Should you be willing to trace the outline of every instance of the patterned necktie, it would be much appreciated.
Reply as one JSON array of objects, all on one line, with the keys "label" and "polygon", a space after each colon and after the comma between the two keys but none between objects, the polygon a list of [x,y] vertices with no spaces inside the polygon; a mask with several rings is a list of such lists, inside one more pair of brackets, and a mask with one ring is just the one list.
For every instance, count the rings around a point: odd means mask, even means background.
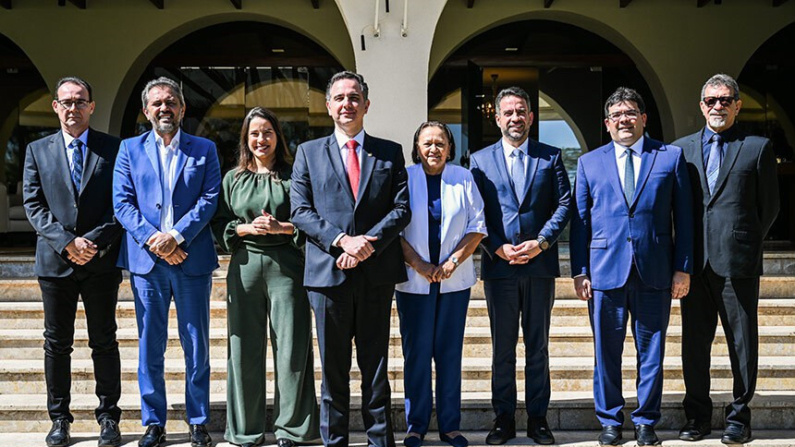
[{"label": "patterned necktie", "polygon": [[356,140],[349,140],[346,144],[347,149],[348,147],[347,164],[348,178],[350,183],[354,199],[357,200],[358,194],[360,175],[360,169],[358,157],[356,151],[358,144]]},{"label": "patterned necktie", "polygon": [[81,185],[84,159],[82,149],[83,142],[78,139],[74,139],[70,145],[73,151],[72,156],[72,164],[71,175],[73,183],[75,187],[75,191],[79,194]]},{"label": "patterned necktie", "polygon": [[632,204],[634,196],[635,190],[635,173],[633,155],[632,157],[633,152],[631,149],[627,149],[625,153],[626,157],[625,169],[624,174],[624,193],[628,204]]},{"label": "patterned necktie", "polygon": [[711,196],[714,192],[719,173],[723,155],[722,150],[722,139],[720,135],[716,134],[712,138],[712,144],[709,153],[706,169],[708,188]]},{"label": "patterned necktie", "polygon": [[514,186],[515,193],[518,200],[521,202],[525,184],[525,173],[523,160],[524,154],[519,148],[514,148],[511,157],[514,158],[511,170],[511,176]]}]

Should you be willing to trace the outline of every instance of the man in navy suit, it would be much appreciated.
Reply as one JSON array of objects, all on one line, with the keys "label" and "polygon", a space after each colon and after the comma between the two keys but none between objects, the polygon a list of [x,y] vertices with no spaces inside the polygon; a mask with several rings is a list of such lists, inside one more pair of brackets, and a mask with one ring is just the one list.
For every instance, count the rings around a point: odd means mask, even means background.
[{"label": "man in navy suit", "polygon": [[122,243],[119,266],[130,271],[140,341],[138,376],[141,399],[142,424],[149,427],[139,443],[139,447],[155,447],[164,442],[167,408],[164,375],[164,355],[167,343],[168,317],[172,296],[176,306],[179,336],[185,354],[186,374],[186,408],[192,447],[209,447],[212,441],[205,427],[209,419],[209,301],[212,283],[212,271],[218,267],[216,252],[208,223],[216,211],[221,179],[216,147],[211,141],[181,132],[180,126],[185,110],[185,102],[179,85],[173,80],[162,77],[148,82],[142,93],[143,111],[153,126],[153,131],[122,141],[116,163],[113,187],[113,199],[116,216],[127,231]]},{"label": "man in navy suit", "polygon": [[94,413],[101,427],[99,446],[118,446],[122,441],[118,426],[121,414],[118,404],[121,393],[120,355],[116,338],[116,308],[121,272],[116,266],[122,228],[114,218],[111,196],[113,167],[119,144],[119,139],[88,127],[95,105],[90,84],[77,77],[66,77],[58,81],[52,106],[60,121],[61,131],[31,143],[26,150],[23,191],[25,211],[37,234],[35,270],[41,290],[44,314],[44,343],[48,409],[53,426],[45,441],[49,447],[70,445],[70,425],[74,419],[70,410],[71,396],[71,356],[78,299],[83,300],[96,382],[95,392],[100,402]]},{"label": "man in navy suit", "polygon": [[307,235],[305,277],[304,281],[315,316],[322,367],[321,412],[321,436],[325,446],[347,447],[349,440],[350,373],[353,339],[356,343],[357,360],[361,375],[362,413],[369,446],[391,447],[395,444],[390,415],[390,392],[387,369],[391,306],[395,284],[406,281],[407,277],[398,235],[410,220],[407,178],[402,149],[399,144],[367,135],[362,126],[369,106],[368,88],[361,74],[340,71],[331,78],[326,91],[327,109],[335,124],[335,132],[330,136],[304,143],[298,147],[293,168],[291,198],[293,224]]},{"label": "man in navy suit", "polygon": [[630,318],[637,352],[637,383],[638,407],[631,415],[638,445],[659,445],[653,426],[659,421],[663,384],[663,360],[671,300],[683,297],[688,291],[693,264],[693,228],[691,191],[685,160],[681,149],[643,136],[647,118],[643,99],[635,90],[621,87],[608,98],[605,105],[605,125],[613,141],[580,157],[575,185],[575,211],[572,221],[570,249],[573,276],[578,297],[588,301],[590,318],[595,340],[594,398],[597,417],[603,428],[598,440],[600,445],[617,445],[622,437],[624,399],[622,393],[622,357],[627,323]]},{"label": "man in navy suit", "polygon": [[738,83],[728,75],[716,74],[702,86],[700,106],[706,122],[703,129],[676,142],[682,146],[689,168],[695,211],[695,271],[691,293],[682,303],[682,349],[683,373],[686,390],[684,405],[687,422],[680,432],[680,440],[696,441],[711,432],[713,403],[709,396],[710,386],[710,357],[719,315],[727,341],[733,379],[733,401],[725,407],[726,427],[721,438],[725,444],[743,444],[751,439],[751,412],[749,404],[755,390],[758,367],[758,331],[757,310],[763,262],[763,240],[775,220],[780,208],[775,155],[769,139],[743,133],[734,122],[742,106]]},{"label": "man in navy suit", "polygon": [[560,276],[557,240],[570,218],[570,184],[559,149],[529,139],[529,131],[534,118],[527,93],[518,87],[503,89],[496,97],[496,121],[504,137],[495,144],[475,153],[471,159],[471,170],[484,200],[488,236],[482,241],[483,253],[481,267],[493,341],[492,376],[492,403],[496,418],[485,442],[493,445],[502,444],[515,437],[515,414],[517,403],[516,370],[516,350],[520,321],[526,350],[525,369],[525,398],[528,420],[527,429],[529,437],[539,444],[554,444],[554,438],[546,419],[551,390],[550,383],[548,345],[551,311],[554,301],[555,278]]}]

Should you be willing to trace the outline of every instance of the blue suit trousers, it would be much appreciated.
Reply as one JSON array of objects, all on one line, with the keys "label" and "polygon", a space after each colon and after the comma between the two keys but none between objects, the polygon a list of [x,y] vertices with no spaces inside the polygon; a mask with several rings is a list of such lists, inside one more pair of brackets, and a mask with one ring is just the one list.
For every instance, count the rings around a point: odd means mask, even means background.
[{"label": "blue suit trousers", "polygon": [[440,294],[440,283],[433,283],[429,295],[396,292],[397,307],[399,312],[404,362],[405,406],[408,432],[427,434],[433,405],[431,360],[435,363],[436,377],[436,407],[439,432],[446,433],[459,430],[461,418],[461,384],[463,340],[470,294],[470,289]]},{"label": "blue suit trousers", "polygon": [[177,312],[178,331],[185,358],[186,376],[186,401],[187,423],[192,424],[206,424],[209,420],[209,390],[210,374],[209,351],[209,300],[212,284],[212,274],[193,276],[185,275],[180,266],[172,266],[158,259],[150,273],[143,275],[131,274],[131,283],[134,296],[139,339],[139,355],[138,378],[141,397],[142,424],[146,426],[155,424],[165,427],[167,419],[167,406],[164,373],[164,357],[168,339],[168,325],[170,304],[173,296]]},{"label": "blue suit trousers", "polygon": [[671,302],[671,289],[654,289],[644,284],[633,264],[628,280],[623,287],[610,290],[593,290],[593,297],[589,302],[589,312],[595,343],[594,393],[596,415],[602,426],[622,426],[624,421],[623,409],[625,404],[622,392],[622,357],[628,321],[630,317],[637,354],[637,388],[638,408],[632,412],[631,419],[635,425],[645,424],[654,426],[659,420],[663,386],[663,366],[666,333],[669,321]]}]

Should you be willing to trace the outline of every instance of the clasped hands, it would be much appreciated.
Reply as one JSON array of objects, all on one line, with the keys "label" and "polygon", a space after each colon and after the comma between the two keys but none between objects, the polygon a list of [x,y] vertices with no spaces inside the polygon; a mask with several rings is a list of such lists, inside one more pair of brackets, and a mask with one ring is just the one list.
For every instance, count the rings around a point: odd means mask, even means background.
[{"label": "clasped hands", "polygon": [[509,262],[510,265],[520,265],[525,264],[540,254],[542,251],[537,240],[528,240],[517,245],[507,244],[502,245],[496,252],[497,256]]},{"label": "clasped hands", "polygon": [[338,246],[343,249],[344,253],[337,258],[336,263],[337,267],[342,270],[354,268],[361,262],[370,257],[376,251],[371,243],[379,239],[370,235],[351,236],[345,235],[338,241]]},{"label": "clasped hands", "polygon": [[246,225],[244,233],[252,235],[260,235],[277,234],[292,233],[293,228],[281,222],[264,210],[261,210],[262,214],[254,219],[250,224]]},{"label": "clasped hands", "polygon": [[171,265],[176,265],[180,264],[186,259],[188,255],[179,245],[173,235],[157,231],[147,242],[147,244],[151,252]]},{"label": "clasped hands", "polygon": [[416,260],[412,266],[414,269],[430,283],[440,282],[451,277],[456,268],[456,265],[448,259],[442,264],[437,266],[422,260]]},{"label": "clasped hands", "polygon": [[[687,273],[677,271],[673,274],[671,289],[671,295],[673,299],[680,299],[684,297],[689,293],[690,287],[690,275]],[[585,274],[574,278],[575,289],[577,298],[586,301],[592,298],[593,293],[590,279]]]},{"label": "clasped hands", "polygon": [[98,246],[92,241],[82,237],[76,237],[67,245],[65,249],[68,259],[72,262],[78,265],[84,265],[90,261],[98,252]]}]

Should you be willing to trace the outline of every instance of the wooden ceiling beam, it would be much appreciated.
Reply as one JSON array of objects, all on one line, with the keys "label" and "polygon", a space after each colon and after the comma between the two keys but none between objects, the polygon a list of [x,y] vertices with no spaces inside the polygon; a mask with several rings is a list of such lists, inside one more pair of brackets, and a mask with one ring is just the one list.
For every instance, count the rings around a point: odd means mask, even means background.
[{"label": "wooden ceiling beam", "polygon": [[[774,7],[778,7],[784,4],[788,0],[773,0],[772,2],[772,6]],[[10,4],[10,1],[9,2]]]},{"label": "wooden ceiling beam", "polygon": [[700,8],[705,6],[713,0],[697,0],[697,7]]},{"label": "wooden ceiling beam", "polygon": [[544,8],[550,8],[552,5],[554,1],[555,0],[544,0]]},{"label": "wooden ceiling beam", "polygon": [[319,4],[319,0],[311,0],[312,5],[313,9],[319,9],[320,5]]},{"label": "wooden ceiling beam", "polygon": [[161,10],[165,8],[165,0],[150,0],[150,1],[157,9],[161,9]]},{"label": "wooden ceiling beam", "polygon": [[12,10],[12,0],[0,0],[0,6],[2,6],[2,8],[10,10],[11,8]]},{"label": "wooden ceiling beam", "polygon": [[626,8],[632,1],[633,0],[620,0],[620,8]]},{"label": "wooden ceiling beam", "polygon": [[242,8],[242,0],[230,0],[230,1],[235,8],[236,9],[241,10]]},{"label": "wooden ceiling beam", "polygon": [[472,9],[474,6],[475,0],[466,0],[466,5],[468,9]]},{"label": "wooden ceiling beam", "polygon": [[69,0],[69,1],[80,9],[86,9],[87,7],[87,0]]}]

